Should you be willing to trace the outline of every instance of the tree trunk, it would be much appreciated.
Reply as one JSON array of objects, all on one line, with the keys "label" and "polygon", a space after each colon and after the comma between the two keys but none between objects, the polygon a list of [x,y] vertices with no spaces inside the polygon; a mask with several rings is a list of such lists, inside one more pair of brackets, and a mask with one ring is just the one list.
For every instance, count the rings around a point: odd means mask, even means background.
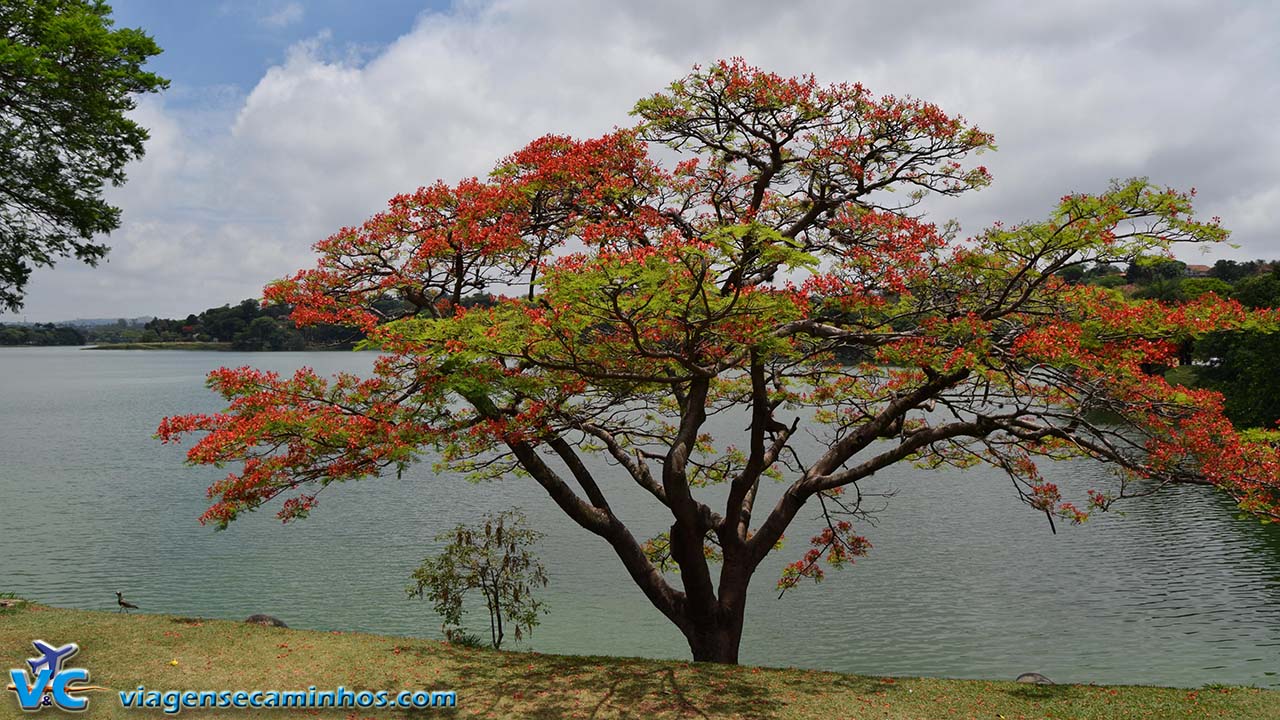
[{"label": "tree trunk", "polygon": [[742,630],[741,625],[726,625],[722,624],[711,627],[692,629],[686,636],[695,662],[710,662],[730,664],[737,664]]},{"label": "tree trunk", "polygon": [[704,630],[696,630],[687,636],[694,662],[711,662],[729,664],[738,664],[739,647],[741,638],[741,628],[732,628],[723,626]]},{"label": "tree trunk", "polygon": [[738,664],[741,639],[743,626],[745,598],[739,595],[733,603],[727,607],[723,602],[717,604],[718,610],[713,621],[699,623],[691,617],[689,628],[685,634],[695,662],[710,662],[730,664]]}]

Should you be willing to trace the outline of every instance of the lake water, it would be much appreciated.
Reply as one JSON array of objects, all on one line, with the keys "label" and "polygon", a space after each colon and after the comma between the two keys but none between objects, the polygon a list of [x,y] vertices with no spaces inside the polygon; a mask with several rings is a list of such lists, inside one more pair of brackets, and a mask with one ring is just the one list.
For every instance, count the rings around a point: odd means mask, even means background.
[{"label": "lake water", "polygon": [[[688,658],[683,638],[639,593],[604,542],[577,527],[554,508],[532,481],[518,479],[477,485],[433,473],[428,462],[403,475],[332,487],[308,520],[283,526],[268,512],[246,516],[219,534],[195,522],[206,505],[204,489],[224,471],[184,466],[182,449],[150,438],[162,415],[220,409],[218,398],[203,387],[204,373],[219,365],[250,365],[287,372],[306,364],[324,373],[368,369],[372,355],[352,353],[257,354],[17,348],[0,350],[0,548],[0,588],[51,605],[112,610],[117,589],[149,612],[238,619],[261,611],[295,626],[438,637],[438,621],[425,603],[404,597],[406,578],[446,527],[475,520],[484,510],[521,506],[548,535],[539,547],[552,583],[544,595],[551,608],[529,646],[545,652]],[[1123,505],[1124,515],[1108,514],[1051,535],[1045,519],[1019,503],[1007,479],[987,469],[931,473],[904,466],[881,473],[868,488],[897,491],[865,533],[874,545],[870,557],[777,599],[774,584],[781,566],[804,551],[797,541],[769,560],[753,583],[741,656],[744,663],[820,668],[869,674],[1004,678],[1035,670],[1061,681],[1199,686],[1210,682],[1280,686],[1280,528],[1237,519],[1231,503],[1208,487],[1183,487]],[[661,532],[669,521],[616,474],[605,489],[618,495],[613,505],[640,535]],[[1103,469],[1087,462],[1045,468],[1069,495],[1111,482]],[[791,538],[808,538],[815,526],[792,526]],[[759,507],[768,507],[780,490],[772,487]]]}]

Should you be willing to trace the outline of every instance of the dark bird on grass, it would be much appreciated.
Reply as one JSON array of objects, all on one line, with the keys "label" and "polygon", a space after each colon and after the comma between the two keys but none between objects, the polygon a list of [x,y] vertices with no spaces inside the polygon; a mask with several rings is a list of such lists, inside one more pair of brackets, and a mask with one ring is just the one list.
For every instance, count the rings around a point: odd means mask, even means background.
[{"label": "dark bird on grass", "polygon": [[117,591],[116,593],[117,599],[117,603],[120,609],[120,612],[128,612],[129,609],[140,609],[137,605],[124,600],[121,592]]}]

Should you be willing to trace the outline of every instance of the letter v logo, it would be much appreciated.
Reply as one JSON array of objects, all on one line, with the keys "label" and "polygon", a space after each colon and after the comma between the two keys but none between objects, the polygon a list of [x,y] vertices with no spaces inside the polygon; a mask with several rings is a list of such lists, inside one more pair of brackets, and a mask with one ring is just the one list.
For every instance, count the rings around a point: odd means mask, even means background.
[{"label": "letter v logo", "polygon": [[32,684],[28,684],[29,674],[23,669],[11,669],[10,674],[14,691],[17,695],[20,707],[24,710],[38,710],[41,706],[41,700],[52,676],[52,669],[47,667],[40,671]]}]

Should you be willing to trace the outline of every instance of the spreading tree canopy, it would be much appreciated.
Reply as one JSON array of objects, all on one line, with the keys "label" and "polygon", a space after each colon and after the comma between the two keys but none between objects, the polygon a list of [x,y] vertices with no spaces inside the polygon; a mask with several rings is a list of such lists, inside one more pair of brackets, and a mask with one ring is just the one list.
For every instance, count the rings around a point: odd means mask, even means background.
[{"label": "spreading tree canopy", "polygon": [[0,306],[15,311],[22,306],[26,285],[34,267],[51,266],[60,258],[73,255],[93,266],[108,250],[95,236],[115,230],[120,224],[120,210],[103,200],[104,184],[123,184],[125,164],[143,155],[147,131],[125,115],[135,107],[134,94],[156,92],[168,85],[166,80],[141,68],[148,58],[161,52],[153,40],[138,29],[112,29],[111,8],[101,0],[6,0],[0,4]]},{"label": "spreading tree canopy", "polygon": [[[306,368],[289,377],[247,368],[216,370],[208,382],[230,402],[224,413],[166,418],[157,433],[164,440],[200,433],[188,456],[191,463],[243,463],[208,490],[214,502],[202,519],[224,527],[241,513],[283,496],[280,518],[302,518],[313,508],[319,488],[403,468],[423,455],[476,476],[532,479],[572,521],[609,544],[644,595],[685,634],[695,659],[736,662],[748,587],[757,568],[807,507],[797,530],[813,542],[776,581],[784,589],[864,554],[858,483],[902,461],[932,468],[988,463],[1005,471],[1023,501],[1052,520],[1076,522],[1124,497],[1182,480],[1213,483],[1258,516],[1279,516],[1276,449],[1263,438],[1242,439],[1223,416],[1220,395],[1170,386],[1152,369],[1174,361],[1180,341],[1214,329],[1272,326],[1276,316],[1209,295],[1177,306],[1061,281],[1066,268],[1129,262],[1180,243],[1210,243],[1226,237],[1217,222],[1194,219],[1191,195],[1136,179],[1115,183],[1098,194],[1066,194],[1045,220],[990,228],[970,238],[926,221],[915,210],[928,195],[958,195],[989,184],[989,173],[968,158],[993,147],[993,136],[923,100],[874,95],[860,84],[819,85],[812,77],[782,78],[734,60],[696,71],[635,106],[638,125],[589,140],[547,135],[499,162],[489,178],[435,184],[392,199],[386,211],[317,244],[318,265],[268,287],[268,300],[293,303],[296,322],[360,325],[383,353],[370,377],[321,378]],[[1118,470],[1116,483],[1070,498],[1041,476],[1036,461],[1083,457],[1109,463]],[[621,482],[634,483],[670,516],[670,529],[654,538],[637,537],[610,506]],[[708,432],[711,415],[734,417],[737,437]],[[498,296],[490,306],[463,307],[462,298],[482,291]]]}]

